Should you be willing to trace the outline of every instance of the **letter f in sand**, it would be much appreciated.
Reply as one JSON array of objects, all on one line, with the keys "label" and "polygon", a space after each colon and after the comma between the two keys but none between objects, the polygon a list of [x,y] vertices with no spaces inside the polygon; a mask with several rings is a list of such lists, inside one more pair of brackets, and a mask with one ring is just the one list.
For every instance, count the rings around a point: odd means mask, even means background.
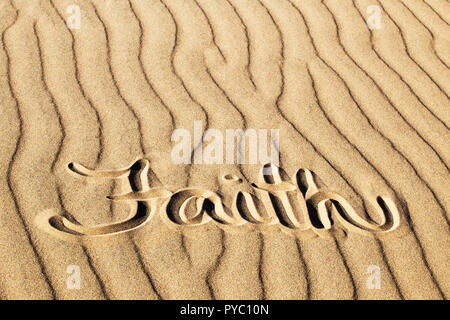
[{"label": "letter f in sand", "polygon": [[116,170],[92,170],[87,168],[80,164],[74,163],[70,163],[68,167],[71,173],[79,177],[85,177],[97,183],[104,179],[127,179],[132,191],[127,194],[106,196],[113,201],[129,201],[137,203],[136,210],[131,212],[129,216],[124,220],[119,222],[88,227],[69,220],[62,215],[57,214],[51,209],[43,212],[37,216],[36,221],[41,228],[63,240],[75,242],[100,238],[107,236],[119,234],[134,230],[142,226],[149,221],[156,210],[156,199],[170,197],[172,193],[170,191],[160,188],[150,188],[148,176],[150,168],[149,160],[141,159],[135,162],[129,167]]}]

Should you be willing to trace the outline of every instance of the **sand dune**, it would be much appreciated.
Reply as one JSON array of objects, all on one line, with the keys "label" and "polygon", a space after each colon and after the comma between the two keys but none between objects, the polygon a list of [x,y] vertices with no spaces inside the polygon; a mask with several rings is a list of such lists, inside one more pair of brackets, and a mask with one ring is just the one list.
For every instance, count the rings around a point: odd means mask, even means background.
[{"label": "sand dune", "polygon": [[[450,296],[449,168],[450,158],[450,4],[442,0],[66,0],[0,0],[0,123],[2,151],[0,155],[0,299],[445,299]],[[364,219],[377,221],[376,196],[394,199],[401,209],[401,225],[392,232],[367,236],[352,232],[333,232],[331,238],[293,236],[276,228],[255,228],[245,232],[208,223],[191,228],[172,228],[158,212],[152,212],[141,228],[108,237],[108,233],[129,225],[120,225],[94,231],[104,236],[98,241],[68,242],[40,229],[35,218],[47,210],[64,215],[82,235],[88,228],[123,221],[136,209],[125,201],[111,201],[107,196],[147,190],[146,184],[135,190],[128,179],[82,178],[84,167],[94,170],[125,170],[138,159],[147,159],[151,166],[143,171],[150,187],[174,191],[189,187],[217,191],[228,205],[239,186],[222,183],[224,174],[238,176],[245,191],[259,179],[260,164],[175,164],[171,157],[173,130],[183,128],[193,133],[194,121],[201,121],[203,129],[280,129],[280,166],[291,178],[301,167],[311,170],[323,181],[320,186],[340,193]],[[81,288],[73,290],[67,287],[68,266],[80,267]],[[79,30],[67,27],[70,5],[80,6],[81,22]],[[381,289],[368,287],[368,266],[380,267]],[[368,28],[369,6],[380,8],[380,29]],[[72,163],[83,164],[77,175],[67,167]],[[162,199],[153,204],[161,207]],[[201,148],[194,142],[192,149]]]}]

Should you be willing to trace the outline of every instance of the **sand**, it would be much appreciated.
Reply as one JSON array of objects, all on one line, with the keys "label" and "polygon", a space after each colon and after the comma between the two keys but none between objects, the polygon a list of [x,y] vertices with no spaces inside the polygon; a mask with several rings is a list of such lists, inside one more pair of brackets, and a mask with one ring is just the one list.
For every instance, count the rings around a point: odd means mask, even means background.
[{"label": "sand", "polygon": [[[0,146],[0,299],[445,299],[450,296],[450,187],[449,182],[450,142],[450,3],[442,0],[0,0]],[[140,187],[161,188],[174,193],[186,187],[218,192],[226,206],[231,204],[239,185],[222,183],[223,174],[234,175],[248,191],[251,183],[261,182],[260,164],[175,164],[171,157],[173,130],[183,128],[192,132],[195,121],[201,121],[204,129],[279,129],[280,167],[292,178],[301,167],[315,173],[321,187],[343,196],[363,220],[380,222],[375,200],[378,195],[397,203],[401,224],[392,231],[359,233],[343,228],[332,218],[333,230],[327,237],[286,232],[281,225],[241,227],[233,222],[225,227],[211,221],[199,225],[174,227],[160,209],[153,209],[142,225],[128,233],[129,225],[120,223],[136,210],[136,201],[112,201],[106,197],[135,191],[127,179],[90,178],[75,174],[68,166],[73,162],[96,171],[126,169],[138,159],[148,159],[148,184]],[[46,212],[69,219],[82,233],[65,239],[39,219]],[[66,9],[73,4],[81,7],[80,29],[68,28],[65,20],[72,14]],[[380,13],[380,28],[368,28],[369,6],[377,6]],[[69,285],[79,271],[79,289]],[[93,229],[101,233],[101,239],[87,237]],[[164,207],[163,198],[151,202],[157,208]],[[125,232],[109,234],[123,226]],[[284,209],[275,206],[276,215]]]}]

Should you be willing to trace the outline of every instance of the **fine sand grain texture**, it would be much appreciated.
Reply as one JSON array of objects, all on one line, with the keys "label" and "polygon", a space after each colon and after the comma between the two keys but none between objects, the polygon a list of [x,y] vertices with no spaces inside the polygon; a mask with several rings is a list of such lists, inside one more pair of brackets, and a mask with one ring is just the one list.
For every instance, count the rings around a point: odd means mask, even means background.
[{"label": "fine sand grain texture", "polygon": [[[0,299],[447,299],[450,295],[450,99],[450,3],[444,0],[0,0]],[[175,163],[172,156],[174,129],[185,129],[194,137],[196,124],[203,134],[207,129],[279,130],[280,174],[262,180],[260,164]],[[398,208],[399,226],[388,218],[384,232],[359,232],[336,217],[382,225],[381,211],[396,213]],[[315,184],[326,198],[340,194],[342,202],[324,201],[321,208],[313,208]],[[290,224],[304,207],[311,224],[304,232]],[[189,144],[190,161],[209,145],[200,138]],[[311,226],[330,214],[332,229],[312,232]],[[76,8],[80,9],[79,29],[68,23]],[[219,218],[234,206],[243,217]],[[253,208],[245,201],[266,194],[264,205],[258,200]],[[373,28],[370,23],[378,13],[379,25]],[[292,181],[298,181],[299,188],[291,191]],[[354,207],[343,213],[344,202]],[[196,220],[195,214],[214,221]],[[178,209],[187,215],[171,216]],[[290,191],[275,191],[275,185]]]}]

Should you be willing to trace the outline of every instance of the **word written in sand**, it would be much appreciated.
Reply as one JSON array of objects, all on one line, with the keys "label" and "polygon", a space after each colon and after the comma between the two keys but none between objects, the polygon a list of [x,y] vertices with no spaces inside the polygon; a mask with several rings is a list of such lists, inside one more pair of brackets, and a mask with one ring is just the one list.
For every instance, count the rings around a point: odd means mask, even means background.
[{"label": "word written in sand", "polygon": [[[214,223],[225,230],[229,228],[248,231],[255,230],[266,231],[277,228],[297,236],[333,238],[335,230],[344,230],[365,235],[386,233],[394,230],[400,225],[400,213],[394,201],[387,197],[377,196],[372,203],[377,210],[381,221],[376,222],[358,215],[348,201],[338,194],[323,187],[322,183],[312,171],[300,168],[289,180],[283,170],[272,164],[265,165],[261,170],[258,183],[247,184],[237,176],[229,174],[223,175],[220,191],[215,192],[198,188],[186,188],[172,192],[163,188],[149,188],[149,176],[150,164],[147,159],[137,160],[132,166],[120,170],[108,171],[95,171],[74,163],[69,165],[70,172],[79,177],[84,177],[96,182],[102,179],[127,179],[132,191],[126,194],[107,196],[109,200],[130,202],[130,208],[135,208],[125,220],[119,222],[94,226],[85,226],[67,218],[51,210],[46,210],[37,216],[37,224],[46,231],[61,239],[73,242],[81,242],[129,232],[144,226],[158,210],[168,225],[178,228],[193,228],[210,223]],[[270,171],[270,175],[262,173]]]}]

